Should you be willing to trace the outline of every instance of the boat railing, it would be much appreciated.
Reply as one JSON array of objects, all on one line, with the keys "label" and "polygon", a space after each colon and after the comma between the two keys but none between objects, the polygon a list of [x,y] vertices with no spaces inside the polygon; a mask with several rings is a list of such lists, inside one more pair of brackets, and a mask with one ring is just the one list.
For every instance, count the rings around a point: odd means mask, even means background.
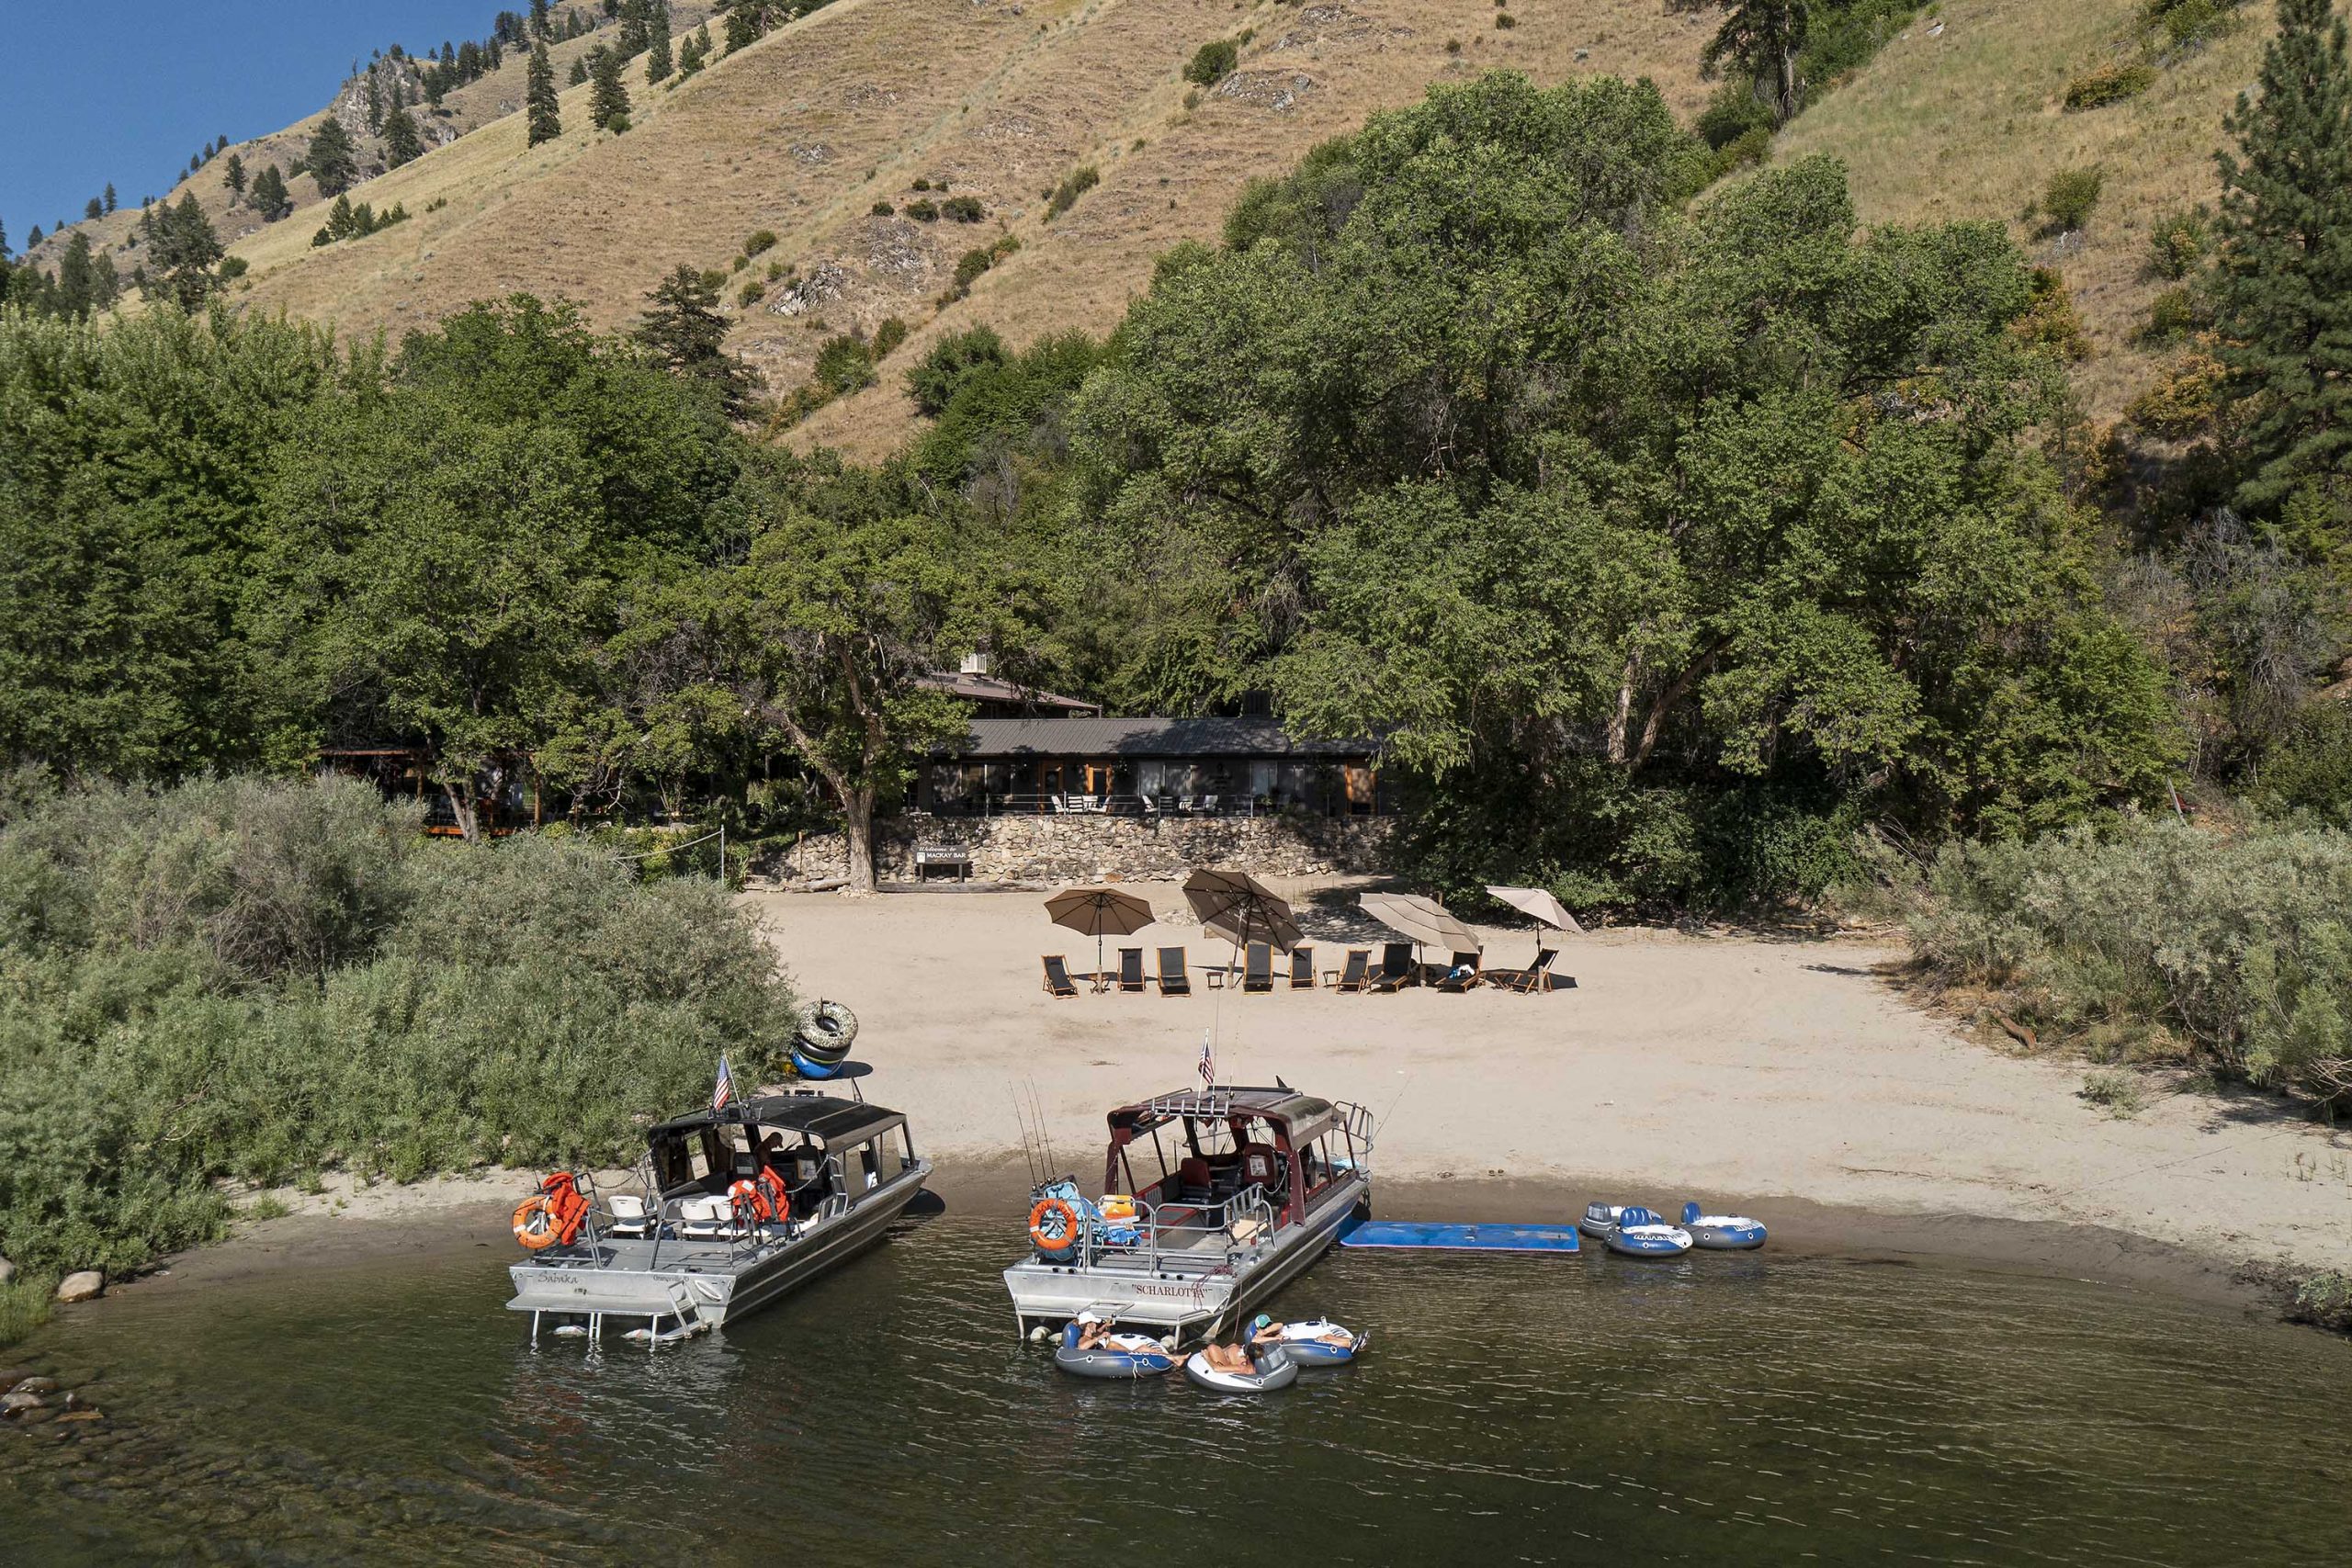
[{"label": "boat railing", "polygon": [[[1136,1241],[1114,1244],[1107,1240],[1107,1228],[1086,1221],[1079,1224],[1075,1262],[1083,1269],[1108,1263],[1158,1272],[1167,1253],[1199,1258],[1198,1244],[1203,1237],[1222,1234],[1227,1237],[1227,1254],[1259,1238],[1273,1235],[1279,1213],[1263,1186],[1251,1183],[1219,1202],[1202,1206],[1165,1205],[1139,1217],[1135,1225],[1116,1227],[1135,1231]],[[1177,1206],[1184,1210],[1182,1219],[1164,1223],[1159,1215]]]},{"label": "boat railing", "polygon": [[1376,1122],[1369,1109],[1356,1102],[1340,1101],[1335,1103],[1334,1109],[1340,1118],[1343,1130],[1360,1155],[1371,1152],[1376,1132]]}]

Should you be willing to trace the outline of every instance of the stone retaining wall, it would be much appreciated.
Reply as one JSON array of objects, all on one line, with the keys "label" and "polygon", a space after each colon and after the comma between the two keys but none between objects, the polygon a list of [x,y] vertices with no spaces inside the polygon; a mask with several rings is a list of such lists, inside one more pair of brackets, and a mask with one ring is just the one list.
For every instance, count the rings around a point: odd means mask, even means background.
[{"label": "stone retaining wall", "polygon": [[[971,853],[974,881],[1051,884],[1100,881],[1168,879],[1202,866],[1239,868],[1263,875],[1291,876],[1384,871],[1392,818],[1329,818],[1282,816],[1249,818],[1149,818],[1043,816],[944,818],[912,813],[876,823],[876,871],[878,881],[915,881],[915,848],[954,845]],[[786,885],[842,877],[846,867],[845,840],[836,833],[809,836],[795,848],[763,859],[752,867],[752,874]]]}]

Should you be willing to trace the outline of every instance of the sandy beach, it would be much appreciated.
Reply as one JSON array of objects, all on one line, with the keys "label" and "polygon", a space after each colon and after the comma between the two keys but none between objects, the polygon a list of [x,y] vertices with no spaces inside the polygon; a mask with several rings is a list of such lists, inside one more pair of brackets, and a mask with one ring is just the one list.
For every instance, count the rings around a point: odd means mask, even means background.
[{"label": "sandy beach", "polygon": [[[2246,1093],[2165,1094],[2132,1120],[2117,1120],[2080,1097],[2085,1063],[2013,1055],[1906,1003],[1884,977],[1900,953],[1882,942],[1624,930],[1566,937],[1560,965],[1578,985],[1549,997],[1498,993],[1344,995],[1322,988],[1250,996],[1208,989],[1199,972],[1230,950],[1204,937],[1174,884],[1134,884],[1162,922],[1105,946],[1188,944],[1195,994],[1046,996],[1038,956],[1067,953],[1075,969],[1093,968],[1094,940],[1048,923],[1040,893],[910,892],[861,900],[818,895],[754,895],[746,898],[806,996],[841,999],[859,1013],[867,1096],[909,1112],[925,1150],[944,1166],[1024,1187],[1020,1104],[1041,1109],[1057,1168],[1098,1178],[1104,1111],[1120,1101],[1193,1083],[1204,1032],[1213,1032],[1221,1081],[1287,1083],[1369,1106],[1380,1119],[1378,1169],[1385,1188],[1442,1217],[1442,1183],[1460,1183],[1464,1217],[1496,1217],[1497,1190],[1520,1219],[1567,1220],[1588,1196],[1665,1205],[1687,1196],[1743,1201],[1758,1212],[1869,1211],[1932,1238],[1939,1220],[1987,1219],[2095,1226],[2184,1248],[2222,1266],[2253,1262],[2352,1269],[2352,1137],[2309,1122],[2280,1100]],[[1352,887],[1337,880],[1288,884],[1321,969],[1384,934],[1352,911]],[[1489,964],[1524,964],[1535,949],[1532,930],[1487,930]],[[1834,1235],[1836,1222],[1805,1221],[1801,1230]],[[2130,1252],[2120,1238],[2084,1252]]]}]

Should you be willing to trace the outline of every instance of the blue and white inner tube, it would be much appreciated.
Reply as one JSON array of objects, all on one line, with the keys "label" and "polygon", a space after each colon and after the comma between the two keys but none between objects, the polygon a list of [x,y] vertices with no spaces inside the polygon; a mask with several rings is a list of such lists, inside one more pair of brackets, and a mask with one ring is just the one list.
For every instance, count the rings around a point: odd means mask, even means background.
[{"label": "blue and white inner tube", "polygon": [[1176,1367],[1176,1357],[1159,1341],[1141,1334],[1116,1332],[1107,1335],[1102,1344],[1090,1348],[1080,1348],[1080,1325],[1075,1321],[1067,1326],[1054,1354],[1057,1367],[1074,1375],[1101,1379],[1129,1380],[1162,1375]]},{"label": "blue and white inner tube", "polygon": [[1693,1246],[1704,1250],[1746,1250],[1763,1247],[1768,1234],[1764,1224],[1747,1216],[1707,1214],[1696,1201],[1685,1201],[1681,1215],[1681,1227],[1689,1233]]},{"label": "blue and white inner tube", "polygon": [[1604,1240],[1609,1249],[1625,1256],[1657,1258],[1679,1256],[1688,1252],[1694,1243],[1690,1233],[1665,1222],[1660,1216],[1644,1207],[1629,1206],[1618,1211],[1617,1223]]},{"label": "blue and white inner tube", "polygon": [[1326,1318],[1281,1323],[1278,1340],[1263,1341],[1259,1337],[1275,1326],[1268,1316],[1261,1314],[1250,1325],[1252,1343],[1277,1343],[1287,1357],[1306,1368],[1340,1364],[1350,1361],[1369,1344],[1370,1334],[1358,1335]]}]

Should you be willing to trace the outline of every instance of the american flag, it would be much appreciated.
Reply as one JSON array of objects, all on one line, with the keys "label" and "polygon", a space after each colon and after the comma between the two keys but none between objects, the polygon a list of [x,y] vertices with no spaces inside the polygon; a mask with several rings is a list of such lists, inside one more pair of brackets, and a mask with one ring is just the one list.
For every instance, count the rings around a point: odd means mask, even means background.
[{"label": "american flag", "polygon": [[1211,1037],[1205,1032],[1198,1067],[1204,1088],[1215,1088],[1215,1069]]},{"label": "american flag", "polygon": [[711,1107],[714,1112],[724,1110],[735,1097],[729,1064],[722,1053],[711,1102]]}]

